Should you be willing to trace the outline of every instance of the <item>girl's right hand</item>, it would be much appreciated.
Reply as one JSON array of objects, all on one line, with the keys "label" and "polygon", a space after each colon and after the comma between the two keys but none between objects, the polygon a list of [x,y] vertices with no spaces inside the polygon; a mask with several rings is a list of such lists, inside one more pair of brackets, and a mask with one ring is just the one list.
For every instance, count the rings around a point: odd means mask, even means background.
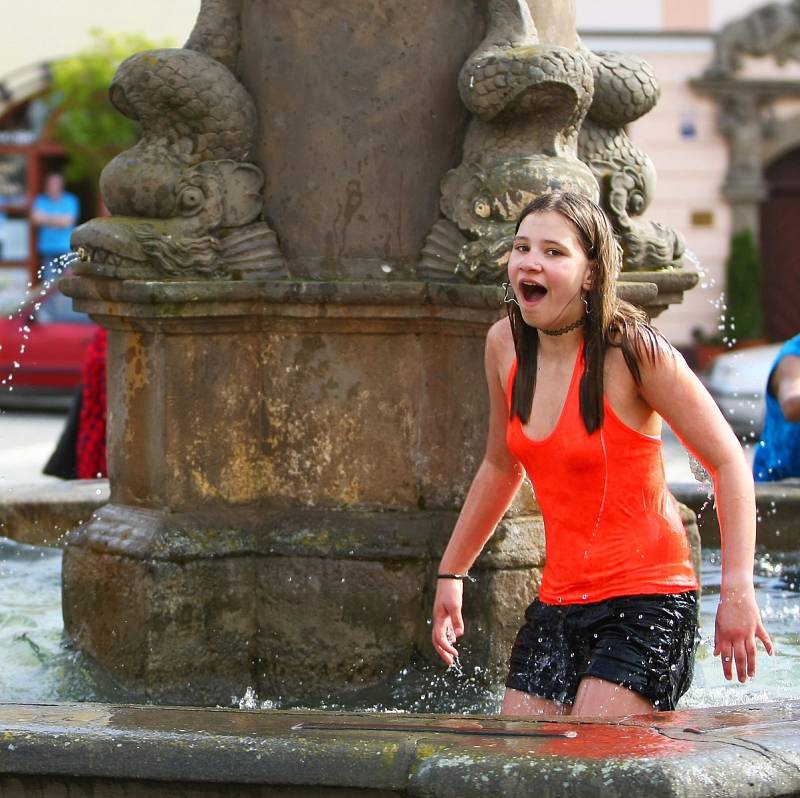
[{"label": "girl's right hand", "polygon": [[463,584],[461,580],[451,579],[437,580],[437,589],[433,607],[432,628],[432,642],[435,649],[444,662],[450,667],[458,656],[458,652],[454,645],[455,641],[464,634],[464,626],[461,612],[463,592]]}]

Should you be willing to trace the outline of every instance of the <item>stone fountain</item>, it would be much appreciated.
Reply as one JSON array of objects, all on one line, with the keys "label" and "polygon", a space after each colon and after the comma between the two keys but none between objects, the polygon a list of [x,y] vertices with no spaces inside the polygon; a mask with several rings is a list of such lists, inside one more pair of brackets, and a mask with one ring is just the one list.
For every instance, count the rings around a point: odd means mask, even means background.
[{"label": "stone fountain", "polygon": [[[415,660],[427,657],[434,569],[482,453],[487,400],[481,385],[483,336],[502,311],[500,292],[514,219],[524,203],[540,192],[567,187],[601,200],[612,219],[626,258],[620,293],[657,314],[696,282],[696,275],[681,268],[681,236],[644,216],[655,186],[654,166],[626,135],[624,126],[653,107],[659,91],[650,67],[635,57],[588,51],[576,37],[573,0],[203,0],[197,23],[184,48],[140,53],[121,64],[110,90],[115,107],[141,124],[141,141],[106,166],[101,188],[112,217],[93,220],[73,234],[82,261],[62,289],[108,330],[110,502],[71,536],[64,555],[63,595],[66,636],[140,696],[152,701],[220,703],[249,683],[264,697],[302,698],[381,683]],[[530,491],[520,494],[476,568],[479,581],[468,593],[470,657],[492,677],[502,670],[510,639],[537,583],[543,557],[542,523]]]}]

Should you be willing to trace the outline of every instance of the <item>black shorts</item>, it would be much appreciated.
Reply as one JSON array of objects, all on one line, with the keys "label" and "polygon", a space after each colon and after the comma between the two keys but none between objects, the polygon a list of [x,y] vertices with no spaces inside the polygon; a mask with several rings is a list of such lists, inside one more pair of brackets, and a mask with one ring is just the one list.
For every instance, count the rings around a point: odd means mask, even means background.
[{"label": "black shorts", "polygon": [[526,624],[519,631],[511,652],[506,686],[561,703],[573,704],[581,677],[592,676],[629,688],[651,701],[657,710],[672,710],[691,682],[698,635],[696,593],[688,592],[677,594],[626,596],[590,604],[552,605],[535,600],[525,611]]}]

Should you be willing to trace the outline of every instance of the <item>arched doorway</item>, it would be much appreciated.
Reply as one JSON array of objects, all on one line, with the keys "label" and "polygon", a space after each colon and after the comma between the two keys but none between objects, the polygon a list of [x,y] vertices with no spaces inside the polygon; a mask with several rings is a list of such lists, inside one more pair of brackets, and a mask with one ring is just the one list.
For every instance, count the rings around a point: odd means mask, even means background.
[{"label": "arched doorway", "polygon": [[773,341],[784,340],[800,332],[800,146],[774,160],[765,171],[768,195],[761,207],[760,244],[762,259],[762,296],[764,315],[764,329],[768,338]]}]

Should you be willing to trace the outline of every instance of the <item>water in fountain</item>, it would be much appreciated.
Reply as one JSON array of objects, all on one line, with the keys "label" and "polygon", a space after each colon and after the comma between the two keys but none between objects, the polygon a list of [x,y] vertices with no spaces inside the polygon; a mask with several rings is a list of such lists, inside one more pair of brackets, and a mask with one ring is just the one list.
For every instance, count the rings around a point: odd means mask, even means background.
[{"label": "water in fountain", "polygon": [[[0,539],[0,701],[42,702],[55,700],[116,702],[136,699],[94,669],[87,657],[62,647],[60,575],[61,553],[58,549],[35,547]],[[701,640],[698,650],[694,684],[678,707],[706,706],[783,700],[795,696],[800,673],[800,554],[760,553],[756,561],[757,600],[776,647],[776,656],[770,659],[759,649],[758,677],[743,685],[724,681],[719,659],[712,656],[714,620],[720,580],[720,551],[706,550],[703,556],[703,599],[701,605]],[[499,709],[503,686],[488,687],[481,670],[472,668],[464,655],[461,672],[436,665],[402,669],[387,688],[364,689],[346,699],[331,696],[313,705],[315,709],[395,712],[496,713]],[[219,703],[244,709],[270,709],[302,706],[277,696],[259,697],[253,689],[243,684],[241,697],[220,696]]]},{"label": "water in fountain", "polygon": [[0,538],[0,660],[0,701],[28,702],[62,700],[90,701],[100,699],[112,701],[123,700],[125,696],[83,656],[66,650],[62,645],[61,584],[61,549],[29,546]]},{"label": "water in fountain", "polygon": [[714,621],[720,588],[721,559],[719,550],[704,550],[702,563],[701,640],[697,654],[694,683],[680,703],[681,708],[756,703],[797,698],[797,686],[800,675],[800,579],[798,573],[800,554],[796,552],[788,553],[762,552],[756,557],[755,575],[756,593],[763,620],[770,633],[776,652],[773,658],[768,657],[762,647],[758,645],[758,667],[756,679],[743,684],[725,681],[718,658],[713,657]]}]

